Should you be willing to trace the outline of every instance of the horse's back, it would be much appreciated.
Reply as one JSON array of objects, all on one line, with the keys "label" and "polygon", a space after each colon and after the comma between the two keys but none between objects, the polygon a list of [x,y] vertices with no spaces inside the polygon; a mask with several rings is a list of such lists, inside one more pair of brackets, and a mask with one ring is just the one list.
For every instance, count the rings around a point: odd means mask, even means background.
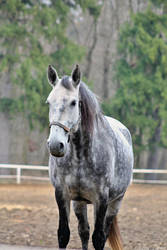
[{"label": "horse's back", "polygon": [[119,121],[111,117],[105,116],[105,117],[109,123],[111,127],[113,130],[118,132],[118,133],[120,132],[125,138],[130,145],[132,145],[132,140],[131,135],[129,131],[125,125],[124,125]]},{"label": "horse's back", "polygon": [[129,131],[122,123],[115,119],[107,116],[105,117],[109,124],[112,132],[112,139],[114,142],[114,147],[115,151],[114,160],[115,164],[114,165],[114,174],[115,172],[114,178],[114,182],[118,189],[122,187],[122,190],[126,190],[126,189],[129,184],[131,180],[133,165],[134,160],[133,153],[132,142],[131,135]]}]

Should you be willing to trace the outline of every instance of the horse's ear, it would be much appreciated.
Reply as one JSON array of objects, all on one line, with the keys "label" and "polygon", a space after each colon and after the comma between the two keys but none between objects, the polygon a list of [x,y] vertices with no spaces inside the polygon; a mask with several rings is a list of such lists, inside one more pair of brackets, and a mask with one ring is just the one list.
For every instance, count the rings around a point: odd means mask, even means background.
[{"label": "horse's ear", "polygon": [[53,86],[55,86],[57,81],[58,81],[59,78],[57,73],[53,66],[49,65],[48,68],[48,79],[49,83]]},{"label": "horse's ear", "polygon": [[80,70],[79,65],[76,65],[72,72],[71,76],[72,78],[72,80],[74,87],[78,87],[77,86],[80,82],[81,77],[81,73]]}]

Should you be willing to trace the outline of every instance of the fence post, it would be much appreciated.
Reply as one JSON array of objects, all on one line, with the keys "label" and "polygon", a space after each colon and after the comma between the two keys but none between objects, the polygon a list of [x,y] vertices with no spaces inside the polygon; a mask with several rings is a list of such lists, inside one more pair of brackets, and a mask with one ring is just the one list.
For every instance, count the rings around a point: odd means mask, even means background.
[{"label": "fence post", "polygon": [[19,167],[17,167],[17,184],[20,184],[21,182],[21,168]]}]

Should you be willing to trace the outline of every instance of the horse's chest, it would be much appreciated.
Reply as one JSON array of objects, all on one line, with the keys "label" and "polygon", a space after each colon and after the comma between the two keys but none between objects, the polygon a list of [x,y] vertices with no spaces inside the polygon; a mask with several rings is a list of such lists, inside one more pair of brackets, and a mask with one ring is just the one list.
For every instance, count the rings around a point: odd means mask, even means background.
[{"label": "horse's chest", "polygon": [[80,169],[80,173],[78,173],[74,171],[73,174],[70,174],[66,175],[64,179],[65,183],[66,189],[69,195],[72,200],[81,200],[83,199],[91,201],[93,200],[93,197],[96,189],[95,186],[96,186],[94,182],[91,179],[91,178],[84,173],[81,174],[82,171]]}]

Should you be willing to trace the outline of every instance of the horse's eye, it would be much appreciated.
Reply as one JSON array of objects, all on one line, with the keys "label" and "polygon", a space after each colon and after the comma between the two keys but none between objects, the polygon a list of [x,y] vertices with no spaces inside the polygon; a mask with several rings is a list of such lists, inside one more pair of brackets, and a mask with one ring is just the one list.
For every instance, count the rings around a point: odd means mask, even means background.
[{"label": "horse's eye", "polygon": [[73,100],[70,105],[74,107],[76,104],[76,100]]}]

